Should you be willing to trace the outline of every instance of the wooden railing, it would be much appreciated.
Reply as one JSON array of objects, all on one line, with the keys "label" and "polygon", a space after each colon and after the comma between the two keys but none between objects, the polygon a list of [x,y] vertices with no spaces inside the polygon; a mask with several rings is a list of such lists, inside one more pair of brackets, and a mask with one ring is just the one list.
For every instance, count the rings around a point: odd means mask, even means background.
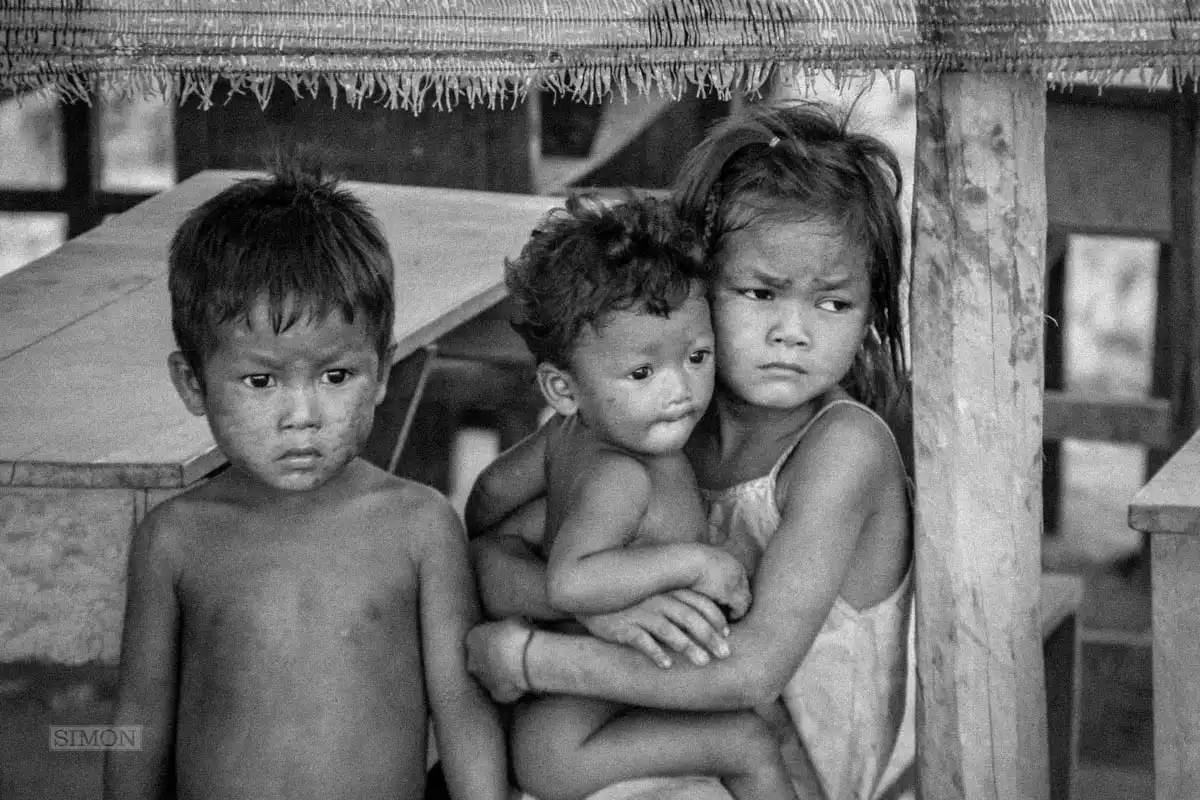
[{"label": "wooden railing", "polygon": [[1129,527],[1151,535],[1151,544],[1154,752],[1157,800],[1182,800],[1200,797],[1200,431],[1176,453],[1135,497],[1129,505]]}]

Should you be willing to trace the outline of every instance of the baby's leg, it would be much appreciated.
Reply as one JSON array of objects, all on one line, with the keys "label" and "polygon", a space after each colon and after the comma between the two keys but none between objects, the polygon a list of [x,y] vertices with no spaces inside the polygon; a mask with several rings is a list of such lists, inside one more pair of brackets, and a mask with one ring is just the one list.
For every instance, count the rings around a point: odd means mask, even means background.
[{"label": "baby's leg", "polygon": [[602,701],[571,697],[552,696],[534,699],[516,710],[511,735],[511,751],[517,780],[521,788],[542,800],[578,800],[620,781],[657,776],[709,775],[718,777],[737,800],[792,800],[796,797],[775,738],[764,721],[754,712],[671,712],[622,706]]}]

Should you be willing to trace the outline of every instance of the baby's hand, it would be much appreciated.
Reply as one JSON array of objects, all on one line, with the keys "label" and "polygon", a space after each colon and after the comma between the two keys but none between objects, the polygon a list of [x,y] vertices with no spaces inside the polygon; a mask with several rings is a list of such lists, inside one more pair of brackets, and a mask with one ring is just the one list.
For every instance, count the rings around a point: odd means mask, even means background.
[{"label": "baby's hand", "polygon": [[749,607],[751,598],[747,574],[741,563],[735,557],[721,550],[707,546],[701,546],[701,569],[699,577],[694,581],[690,588],[710,598],[719,604],[729,609],[731,619],[736,620],[744,616]]}]

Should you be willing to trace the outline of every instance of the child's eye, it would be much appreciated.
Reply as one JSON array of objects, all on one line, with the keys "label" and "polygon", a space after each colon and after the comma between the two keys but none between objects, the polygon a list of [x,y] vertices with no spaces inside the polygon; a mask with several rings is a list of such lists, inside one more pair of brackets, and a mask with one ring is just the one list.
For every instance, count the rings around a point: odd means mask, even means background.
[{"label": "child's eye", "polygon": [[325,376],[326,380],[331,384],[336,385],[343,383],[350,377],[350,371],[346,369],[334,369],[326,371]]},{"label": "child's eye", "polygon": [[636,381],[642,381],[647,379],[651,376],[652,372],[651,368],[648,366],[642,366],[630,372],[629,377]]},{"label": "child's eye", "polygon": [[689,357],[690,362],[697,365],[705,363],[711,355],[712,350],[706,349],[699,349],[691,353]]},{"label": "child's eye", "polygon": [[849,309],[853,304],[848,301],[836,298],[827,298],[818,303],[818,308],[828,311],[835,312],[842,312]]},{"label": "child's eye", "polygon": [[769,301],[774,299],[775,295],[773,291],[769,289],[756,288],[740,289],[741,294],[749,299],[759,301]]},{"label": "child's eye", "polygon": [[247,375],[242,378],[243,383],[247,386],[254,389],[263,389],[268,388],[274,385],[274,380],[271,375],[263,374],[252,374]]}]

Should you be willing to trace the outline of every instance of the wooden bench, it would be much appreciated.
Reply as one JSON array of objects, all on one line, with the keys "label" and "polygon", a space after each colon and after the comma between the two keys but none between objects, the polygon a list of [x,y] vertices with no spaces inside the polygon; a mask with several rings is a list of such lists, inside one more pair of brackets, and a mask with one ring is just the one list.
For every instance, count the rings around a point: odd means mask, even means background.
[{"label": "wooden bench", "polygon": [[1082,645],[1079,612],[1084,598],[1084,582],[1082,577],[1063,573],[1043,572],[1041,580],[1041,618],[1046,692],[1048,753],[1051,800],[1071,800],[1074,794],[1080,738]]},{"label": "wooden bench", "polygon": [[[190,416],[176,396],[166,369],[166,355],[174,349],[165,279],[167,244],[187,212],[250,172],[204,172],[112,219],[32,264],[0,278],[0,476],[0,663],[33,660],[70,664],[117,660],[123,606],[125,562],[130,532],[151,507],[224,466],[203,419]],[[348,182],[380,219],[396,263],[398,365],[391,373],[389,399],[381,406],[366,456],[382,466],[398,466],[398,446],[420,426],[411,409],[428,384],[436,341],[503,299],[503,255],[516,255],[536,221],[554,202],[552,198]]]},{"label": "wooden bench", "polygon": [[1200,432],[1195,433],[1134,497],[1129,506],[1129,526],[1151,536],[1151,630],[1153,669],[1153,712],[1154,724],[1155,796],[1161,800],[1189,800],[1200,797]]}]

